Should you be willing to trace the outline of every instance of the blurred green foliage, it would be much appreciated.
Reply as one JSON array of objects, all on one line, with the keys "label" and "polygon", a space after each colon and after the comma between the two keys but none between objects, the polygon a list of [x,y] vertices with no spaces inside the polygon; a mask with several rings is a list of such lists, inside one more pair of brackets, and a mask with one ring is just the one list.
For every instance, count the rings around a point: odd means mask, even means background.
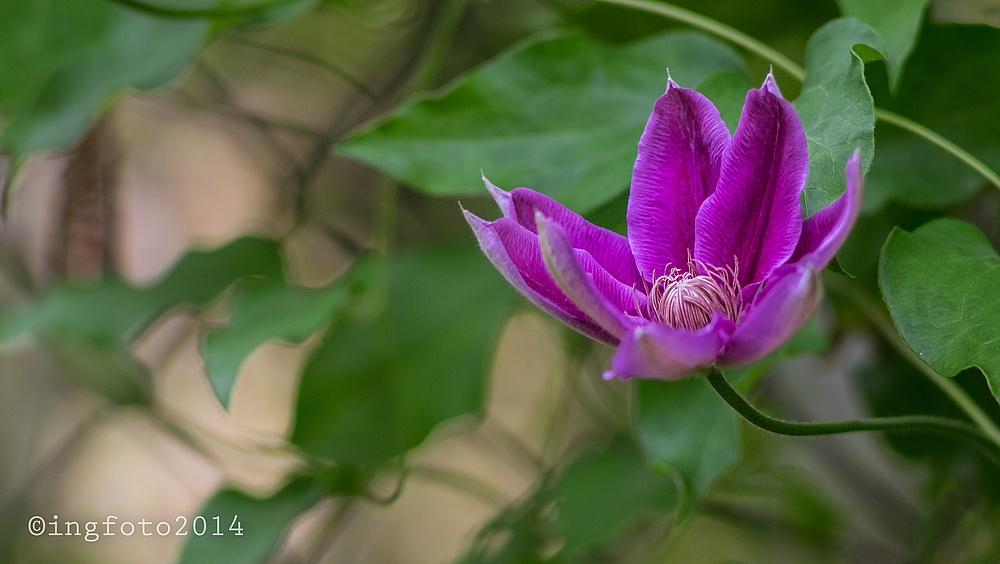
[{"label": "blurred green foliage", "polygon": [[[407,487],[406,456],[443,423],[481,414],[498,334],[523,303],[471,242],[454,199],[483,208],[480,169],[501,187],[527,186],[554,197],[603,226],[625,233],[626,190],[640,132],[667,76],[707,94],[734,131],[747,89],[759,84],[771,63],[706,35],[629,8],[568,1],[428,2],[427,39],[401,72],[372,85],[310,51],[326,54],[320,40],[271,46],[271,53],[347,78],[358,95],[312,151],[316,159],[350,157],[384,172],[374,252],[340,232],[331,236],[355,254],[348,273],[322,288],[305,288],[290,279],[281,241],[244,237],[213,251],[190,250],[161,280],[135,286],[114,274],[86,284],[61,282],[17,298],[0,316],[0,342],[35,339],[73,381],[121,405],[156,404],[149,369],[132,354],[136,342],[166,311],[220,309],[224,320],[200,328],[201,351],[210,385],[225,408],[246,357],[266,341],[317,342],[301,372],[289,448],[301,456],[303,473],[266,500],[235,490],[219,491],[198,513],[239,517],[245,537],[190,536],[181,562],[264,562],[297,516],[328,495],[347,505],[370,495],[369,481],[391,472]],[[1000,168],[1000,30],[984,26],[947,26],[925,21],[927,0],[840,1],[842,20],[832,3],[715,1],[681,3],[759,38],[804,65],[802,85],[779,68],[774,74],[805,125],[811,161],[803,204],[811,214],[843,193],[845,160],[858,148],[869,167],[863,217],[839,258],[853,279],[835,273],[830,305],[783,348],[757,364],[726,373],[735,386],[773,411],[795,417],[827,397],[777,398],[766,376],[857,382],[855,403],[878,415],[918,414],[965,416],[905,358],[871,336],[885,305],[906,344],[994,420],[1000,419],[1000,316],[996,210],[982,221],[982,177],[939,147],[889,124],[876,124],[876,106],[887,108],[941,133],[991,166]],[[630,384],[624,398],[598,383],[597,406],[627,413],[622,422],[540,468],[537,483],[481,527],[460,559],[468,563],[682,561],[685,534],[721,552],[733,530],[750,532],[744,546],[765,547],[769,560],[736,550],[716,560],[850,562],[987,562],[997,560],[997,470],[963,445],[922,435],[894,435],[868,459],[829,440],[788,454],[780,439],[746,428],[704,381],[697,377],[674,382],[646,381]],[[355,10],[361,21],[421,21],[418,2],[291,2],[240,17],[163,18],[105,0],[0,0],[0,106],[3,116],[2,146],[11,163],[34,151],[67,148],[124,89],[159,87],[177,76],[200,48],[257,31],[247,19],[263,21],[287,38],[316,23],[323,10]],[[599,345],[567,344],[567,363],[578,369],[601,352]],[[250,3],[179,1],[156,4],[171,9],[237,9]],[[873,344],[864,362],[842,360],[851,338],[860,332]],[[919,485],[902,502],[882,476],[903,476]],[[376,117],[344,140],[345,131],[363,120],[362,98]],[[311,221],[317,214],[304,199],[295,210]],[[582,368],[566,376],[583,387]],[[366,50],[351,64],[375,61]],[[254,127],[268,131],[266,120],[254,115]],[[877,462],[893,469],[867,472]]]}]

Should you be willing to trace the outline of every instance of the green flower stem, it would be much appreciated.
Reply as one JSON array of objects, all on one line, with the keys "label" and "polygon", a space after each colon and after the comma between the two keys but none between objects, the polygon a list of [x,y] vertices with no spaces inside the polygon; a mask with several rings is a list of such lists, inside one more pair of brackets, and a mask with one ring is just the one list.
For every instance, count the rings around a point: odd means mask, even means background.
[{"label": "green flower stem", "polygon": [[859,289],[846,283],[841,277],[827,277],[827,284],[831,289],[852,301],[865,315],[876,329],[898,353],[924,374],[930,381],[941,389],[996,445],[1000,447],[1000,429],[975,401],[971,399],[955,381],[938,373],[913,352],[900,336],[884,308]]},{"label": "green flower stem", "polygon": [[931,130],[900,115],[882,108],[876,108],[876,113],[878,120],[891,124],[919,136],[951,153],[979,173],[989,182],[1000,189],[1000,176],[985,164],[950,141]]},{"label": "green flower stem", "polygon": [[[771,62],[802,83],[805,77],[804,69],[787,57],[750,36],[722,23],[685,9],[668,4],[647,0],[592,0],[596,2],[627,7],[655,14],[677,21],[685,23],[729,41]],[[878,119],[910,132],[927,140],[953,155],[981,174],[991,184],[1000,189],[1000,176],[979,160],[950,141],[914,121],[884,109],[876,107],[876,115]]]},{"label": "green flower stem", "polygon": [[131,9],[145,13],[153,16],[170,19],[209,19],[246,16],[260,10],[292,3],[301,0],[263,0],[257,3],[215,8],[189,9],[170,8],[137,0],[107,0]]},{"label": "green flower stem", "polygon": [[728,382],[720,370],[713,366],[709,370],[707,376],[708,381],[720,396],[738,413],[750,423],[762,429],[778,434],[792,436],[811,436],[828,435],[866,431],[922,431],[943,434],[967,440],[980,446],[989,458],[1000,465],[1000,452],[995,444],[980,430],[966,423],[951,419],[929,416],[909,416],[876,418],[834,422],[814,423],[803,423],[784,421],[766,415],[747,402]]}]

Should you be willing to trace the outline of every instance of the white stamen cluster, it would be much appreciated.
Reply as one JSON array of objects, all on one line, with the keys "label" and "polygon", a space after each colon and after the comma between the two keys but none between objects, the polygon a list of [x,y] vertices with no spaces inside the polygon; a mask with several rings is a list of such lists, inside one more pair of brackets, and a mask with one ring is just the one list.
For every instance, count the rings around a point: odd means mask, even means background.
[{"label": "white stamen cluster", "polygon": [[687,272],[677,268],[672,268],[669,273],[657,277],[648,293],[647,310],[647,318],[679,329],[697,330],[706,326],[710,323],[715,312],[719,312],[736,323],[743,311],[743,307],[738,279],[738,263],[731,268],[708,265],[689,258]]}]

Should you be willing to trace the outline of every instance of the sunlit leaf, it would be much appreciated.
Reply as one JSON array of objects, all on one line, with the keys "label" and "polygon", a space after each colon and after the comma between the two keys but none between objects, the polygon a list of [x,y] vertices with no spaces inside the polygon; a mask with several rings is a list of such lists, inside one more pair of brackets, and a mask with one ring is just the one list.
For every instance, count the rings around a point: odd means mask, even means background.
[{"label": "sunlit leaf", "polygon": [[628,186],[639,137],[656,99],[665,90],[666,69],[681,86],[692,86],[710,73],[722,71],[744,74],[742,59],[725,44],[692,32],[669,32],[626,46],[610,46],[582,36],[557,37],[523,43],[502,57],[461,78],[445,92],[409,103],[383,122],[338,145],[338,151],[373,164],[429,194],[482,194],[481,171],[502,188],[529,186],[583,213],[612,198]]},{"label": "sunlit leaf", "polygon": [[1000,398],[1000,269],[1000,258],[982,233],[974,225],[951,219],[940,219],[924,225],[910,233],[895,228],[883,247],[879,268],[879,278],[885,300],[901,336],[923,361],[943,375],[953,376],[965,368],[973,366],[980,368],[986,376],[994,396]]}]

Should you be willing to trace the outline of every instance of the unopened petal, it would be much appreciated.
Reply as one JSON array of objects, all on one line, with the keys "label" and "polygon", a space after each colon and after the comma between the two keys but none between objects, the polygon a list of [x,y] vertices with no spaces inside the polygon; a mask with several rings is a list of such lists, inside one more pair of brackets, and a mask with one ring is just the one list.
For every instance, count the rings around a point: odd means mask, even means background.
[{"label": "unopened petal", "polygon": [[732,140],[723,155],[719,180],[715,191],[704,203],[696,218],[695,258],[707,264],[732,267],[735,258],[739,268],[739,278],[742,286],[759,283],[790,258],[799,240],[802,223],[799,195],[805,184],[808,167],[808,149],[804,129],[793,107],[781,97],[773,78],[770,74],[761,88],[748,92],[740,121]]},{"label": "unopened petal", "polygon": [[[545,264],[553,278],[565,294],[586,314],[610,334],[619,338],[633,324],[628,318],[625,312],[626,308],[631,309],[635,312],[635,305],[629,303],[630,299],[634,302],[638,297],[633,289],[624,286],[605,274],[596,264],[589,265],[589,269],[584,267],[579,259],[588,257],[585,251],[578,251],[574,249],[565,231],[561,226],[538,211],[536,215],[538,234]],[[602,289],[598,289],[597,279],[601,282]]]},{"label": "unopened petal", "polygon": [[673,268],[687,269],[689,255],[695,247],[695,217],[703,202],[715,190],[723,151],[729,143],[730,134],[717,109],[705,96],[693,90],[679,87],[671,80],[665,93],[657,100],[638,144],[638,156],[634,166],[627,211],[628,237],[638,267],[645,280],[651,281]]},{"label": "unopened petal", "polygon": [[821,298],[821,284],[815,271],[807,264],[785,266],[771,278],[739,321],[719,359],[719,366],[737,366],[747,364],[763,357],[781,345],[804,325],[814,312]]},{"label": "unopened petal", "polygon": [[611,373],[623,379],[630,377],[671,380],[678,379],[703,366],[713,364],[726,343],[734,323],[717,313],[712,322],[698,331],[689,331],[655,323],[632,329],[623,336],[617,352],[612,361]]},{"label": "unopened petal", "polygon": [[859,150],[855,152],[847,162],[845,171],[847,179],[844,193],[835,201],[815,214],[804,222],[798,245],[790,261],[810,263],[817,272],[825,267],[835,255],[846,239],[860,212],[862,201],[863,181]]},{"label": "unopened petal", "polygon": [[538,237],[512,220],[503,218],[490,222],[485,221],[465,210],[465,217],[473,231],[484,253],[509,283],[538,307],[577,331],[594,339],[613,345],[618,344],[618,338],[610,334],[577,307],[559,288],[546,269],[543,261]]}]

